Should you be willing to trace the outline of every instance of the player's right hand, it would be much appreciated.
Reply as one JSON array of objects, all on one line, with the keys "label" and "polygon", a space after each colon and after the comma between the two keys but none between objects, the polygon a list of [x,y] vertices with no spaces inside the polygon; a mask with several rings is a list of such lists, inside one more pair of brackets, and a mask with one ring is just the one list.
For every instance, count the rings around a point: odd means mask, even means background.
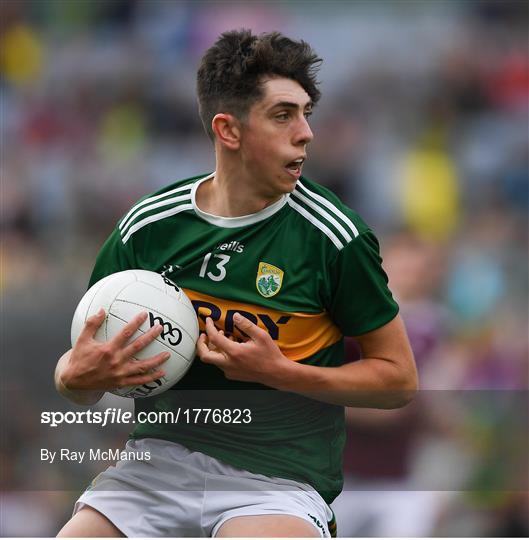
[{"label": "player's right hand", "polygon": [[145,360],[138,361],[133,357],[161,334],[163,328],[160,324],[155,325],[142,335],[131,342],[131,339],[147,318],[147,313],[143,312],[134,317],[114,338],[107,342],[102,343],[94,339],[95,334],[105,319],[105,312],[102,308],[97,314],[87,319],[85,325],[78,338],[60,375],[60,381],[67,390],[94,390],[105,391],[132,385],[146,384],[164,376],[165,372],[158,367],[170,357],[169,352],[163,352]]}]

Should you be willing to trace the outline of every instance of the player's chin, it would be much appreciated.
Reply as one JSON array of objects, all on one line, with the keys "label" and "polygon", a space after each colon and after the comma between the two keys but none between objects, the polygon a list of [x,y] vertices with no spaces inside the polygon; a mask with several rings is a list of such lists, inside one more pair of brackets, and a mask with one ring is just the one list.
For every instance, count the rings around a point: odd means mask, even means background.
[{"label": "player's chin", "polygon": [[288,169],[284,168],[281,177],[281,183],[284,193],[290,193],[294,190],[298,180],[301,175],[301,171],[295,174],[294,174]]}]

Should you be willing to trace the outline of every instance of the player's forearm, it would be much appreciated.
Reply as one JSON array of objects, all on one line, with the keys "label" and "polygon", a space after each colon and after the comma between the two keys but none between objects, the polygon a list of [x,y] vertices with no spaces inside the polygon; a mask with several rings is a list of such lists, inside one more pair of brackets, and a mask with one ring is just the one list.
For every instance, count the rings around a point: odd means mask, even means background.
[{"label": "player's forearm", "polygon": [[81,405],[92,405],[98,402],[104,394],[104,391],[90,390],[73,390],[69,388],[67,382],[64,377],[64,371],[68,364],[71,352],[71,350],[69,350],[61,357],[57,365],[54,376],[56,389],[62,396],[75,403]]},{"label": "player's forearm", "polygon": [[292,363],[285,371],[280,381],[274,386],[281,390],[299,393],[332,404],[354,407],[363,407],[389,409],[402,407],[411,401],[418,387],[417,375],[413,361],[407,361],[405,367],[398,363],[390,360],[374,358],[366,358],[336,368],[321,367]]}]

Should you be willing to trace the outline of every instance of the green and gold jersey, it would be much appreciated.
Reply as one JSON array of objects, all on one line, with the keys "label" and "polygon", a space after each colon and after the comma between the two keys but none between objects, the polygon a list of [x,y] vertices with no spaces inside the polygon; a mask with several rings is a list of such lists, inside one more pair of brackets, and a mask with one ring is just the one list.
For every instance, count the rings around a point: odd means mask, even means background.
[{"label": "green and gold jersey", "polygon": [[[194,305],[202,330],[206,316],[212,317],[217,327],[234,334],[233,314],[239,312],[268,332],[291,361],[326,367],[340,366],[344,361],[343,335],[356,336],[378,328],[394,318],[399,310],[387,286],[387,277],[382,268],[377,239],[362,220],[327,189],[302,177],[292,192],[256,214],[233,218],[218,217],[203,212],[194,204],[197,186],[214,175],[185,179],[139,201],[122,219],[101,250],[90,281],[91,285],[108,274],[127,269],[139,268],[162,273],[184,289]],[[262,385],[228,380],[220,369],[196,359],[184,378],[171,389],[159,395],[136,400],[135,411],[172,411],[210,408],[251,410],[251,423],[213,422],[195,424],[189,416],[176,423],[139,423],[131,435],[135,438],[152,437],[171,440],[251,472],[297,480],[312,485],[330,503],[342,488],[342,453],[344,442],[344,409],[295,394],[270,389]]]}]

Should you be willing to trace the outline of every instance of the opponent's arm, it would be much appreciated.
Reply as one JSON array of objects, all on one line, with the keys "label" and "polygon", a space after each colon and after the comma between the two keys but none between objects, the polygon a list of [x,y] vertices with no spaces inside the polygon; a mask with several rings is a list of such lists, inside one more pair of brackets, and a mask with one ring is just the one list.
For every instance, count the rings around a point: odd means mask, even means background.
[{"label": "opponent's arm", "polygon": [[398,315],[390,322],[378,329],[357,337],[363,352],[363,359],[338,367],[322,367],[306,365],[291,361],[284,356],[269,334],[245,318],[237,314],[234,318],[236,326],[250,337],[242,344],[230,340],[215,328],[210,318],[206,322],[207,335],[201,334],[198,344],[198,353],[203,362],[215,364],[223,370],[227,379],[258,382],[280,390],[299,393],[329,403],[346,406],[384,408],[395,408],[403,406],[411,400],[418,386],[417,375],[414,359],[402,321]]},{"label": "opponent's arm", "polygon": [[74,347],[68,351],[59,359],[55,372],[55,384],[59,393],[71,401],[83,405],[91,405],[99,401],[106,391],[131,385],[145,384],[163,376],[164,372],[158,368],[170,355],[166,352],[160,353],[148,359],[139,362],[134,359],[135,355],[158,337],[163,329],[162,325],[155,325],[150,330],[131,342],[131,338],[147,318],[147,313],[141,313],[133,319],[110,341],[103,343],[95,340],[94,335],[105,319],[105,310],[101,311],[88,319]]}]

